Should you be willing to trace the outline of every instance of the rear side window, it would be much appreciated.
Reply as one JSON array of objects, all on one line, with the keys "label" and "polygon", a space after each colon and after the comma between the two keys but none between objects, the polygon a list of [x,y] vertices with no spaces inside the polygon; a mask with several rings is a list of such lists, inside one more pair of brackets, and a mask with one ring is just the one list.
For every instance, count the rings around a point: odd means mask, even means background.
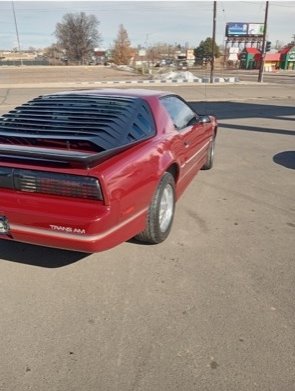
[{"label": "rear side window", "polygon": [[178,129],[182,129],[188,126],[189,122],[194,118],[196,117],[196,113],[182,100],[176,96],[169,96],[161,98],[161,102],[164,106],[171,118],[175,127]]}]

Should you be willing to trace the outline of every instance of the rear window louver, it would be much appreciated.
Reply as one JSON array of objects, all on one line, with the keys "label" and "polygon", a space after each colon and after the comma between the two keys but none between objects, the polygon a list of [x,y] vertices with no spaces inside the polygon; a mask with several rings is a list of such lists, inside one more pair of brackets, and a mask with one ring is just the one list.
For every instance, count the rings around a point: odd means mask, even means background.
[{"label": "rear window louver", "polygon": [[34,99],[18,107],[1,117],[0,122],[0,143],[6,144],[67,149],[99,152],[108,150],[149,138],[155,134],[155,126],[151,112],[146,102],[140,98],[75,93],[42,96]]}]

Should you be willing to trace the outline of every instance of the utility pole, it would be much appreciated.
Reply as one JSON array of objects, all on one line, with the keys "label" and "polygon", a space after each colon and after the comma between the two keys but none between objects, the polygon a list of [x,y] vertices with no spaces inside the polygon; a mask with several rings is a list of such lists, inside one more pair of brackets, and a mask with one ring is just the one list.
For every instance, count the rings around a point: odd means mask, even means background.
[{"label": "utility pole", "polygon": [[211,62],[211,66],[210,79],[210,83],[213,83],[214,71],[214,60],[215,46],[216,28],[216,15],[217,1],[214,1],[213,4],[213,22],[212,41],[212,45]]},{"label": "utility pole", "polygon": [[266,38],[267,32],[267,27],[268,13],[269,1],[266,1],[265,12],[264,27],[263,42],[262,46],[261,61],[258,78],[258,82],[263,82],[264,61],[265,57]]},{"label": "utility pole", "polygon": [[[12,3],[12,7],[14,19],[16,34],[18,46],[18,50],[20,54],[21,57],[21,55],[21,50],[19,36],[16,17],[15,11],[14,4],[13,0],[10,2]],[[21,65],[23,65],[23,63],[22,58],[20,58]]]}]

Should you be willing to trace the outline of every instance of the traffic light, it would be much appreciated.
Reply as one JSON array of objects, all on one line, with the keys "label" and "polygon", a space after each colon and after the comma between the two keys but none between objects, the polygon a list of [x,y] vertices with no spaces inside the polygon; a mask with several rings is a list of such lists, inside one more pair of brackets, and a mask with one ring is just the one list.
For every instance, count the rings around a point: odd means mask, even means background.
[{"label": "traffic light", "polygon": [[265,52],[269,52],[271,49],[271,41],[266,41],[265,46]]}]

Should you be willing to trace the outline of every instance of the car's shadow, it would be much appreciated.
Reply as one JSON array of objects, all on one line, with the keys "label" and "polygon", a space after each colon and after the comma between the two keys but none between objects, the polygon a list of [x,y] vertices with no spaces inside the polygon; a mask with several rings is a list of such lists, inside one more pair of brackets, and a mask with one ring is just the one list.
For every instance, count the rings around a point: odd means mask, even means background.
[{"label": "car's shadow", "polygon": [[59,268],[74,263],[90,255],[88,253],[84,253],[64,250],[45,247],[26,244],[4,240],[0,240],[0,259],[15,262],[41,267],[48,268]]},{"label": "car's shadow", "polygon": [[273,160],[276,163],[290,169],[295,169],[295,151],[284,151],[274,155]]},{"label": "car's shadow", "polygon": [[[293,130],[281,128],[281,123],[277,123],[276,120],[295,122],[295,117],[294,106],[282,106],[269,104],[259,103],[235,102],[230,101],[224,102],[217,101],[203,102],[190,101],[189,104],[195,111],[201,114],[212,114],[216,116],[218,120],[220,128],[229,129],[235,131],[259,132],[295,136],[295,131]],[[227,120],[244,119],[248,118],[267,118],[273,120],[272,127],[261,127],[257,122],[257,125],[249,124],[242,123],[234,124],[227,122]]]},{"label": "car's shadow", "polygon": [[[286,129],[282,129],[282,121],[295,122],[295,113],[294,106],[280,106],[271,104],[267,105],[263,103],[229,102],[199,102],[191,101],[190,104],[195,111],[203,114],[212,114],[216,116],[218,120],[220,128],[229,129],[235,131],[259,132],[289,136],[295,136],[295,130]],[[274,163],[281,165],[289,169],[295,169],[295,151],[284,151],[276,154],[272,157]],[[244,119],[248,118],[265,118],[272,119],[272,127],[261,127],[257,125],[251,125],[243,123],[231,124],[225,120]],[[278,120],[281,122],[276,122]]]}]

